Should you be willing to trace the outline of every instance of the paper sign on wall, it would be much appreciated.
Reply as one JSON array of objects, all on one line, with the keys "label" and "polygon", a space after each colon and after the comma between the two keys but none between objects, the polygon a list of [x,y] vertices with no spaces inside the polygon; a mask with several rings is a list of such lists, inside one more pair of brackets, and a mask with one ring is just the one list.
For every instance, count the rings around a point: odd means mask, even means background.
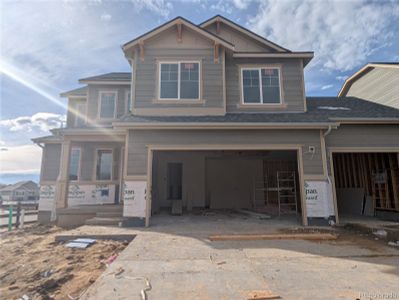
[{"label": "paper sign on wall", "polygon": [[54,209],[55,205],[55,185],[42,185],[40,186],[39,197],[39,211],[51,211]]},{"label": "paper sign on wall", "polygon": [[324,218],[335,215],[334,210],[332,191],[332,188],[330,183],[326,181],[305,181],[305,188],[307,216],[310,217],[322,217]]},{"label": "paper sign on wall", "polygon": [[115,203],[115,185],[105,184],[91,185],[87,185],[69,184],[68,201],[68,206],[70,207],[80,205],[109,204]]},{"label": "paper sign on wall", "polygon": [[124,187],[124,201],[123,216],[128,217],[140,217],[145,218],[146,202],[146,193],[147,181],[132,181],[130,182],[125,182]]}]

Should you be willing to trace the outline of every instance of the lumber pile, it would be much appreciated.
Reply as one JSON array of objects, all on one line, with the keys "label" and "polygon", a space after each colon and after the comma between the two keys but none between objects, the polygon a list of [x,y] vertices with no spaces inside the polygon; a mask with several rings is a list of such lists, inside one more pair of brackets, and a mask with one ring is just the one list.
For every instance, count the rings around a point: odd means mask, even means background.
[{"label": "lumber pile", "polygon": [[337,240],[337,235],[330,233],[278,233],[270,234],[238,234],[210,235],[208,240],[215,241],[240,241],[261,240]]}]

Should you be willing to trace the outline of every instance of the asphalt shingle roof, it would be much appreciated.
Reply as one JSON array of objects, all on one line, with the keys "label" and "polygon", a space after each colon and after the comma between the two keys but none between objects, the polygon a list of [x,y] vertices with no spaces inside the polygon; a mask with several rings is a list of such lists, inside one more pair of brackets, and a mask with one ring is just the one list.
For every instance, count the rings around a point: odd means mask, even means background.
[{"label": "asphalt shingle roof", "polygon": [[79,79],[80,82],[91,81],[130,81],[131,79],[131,73],[129,72],[110,72],[112,73],[108,73],[90,77]]},{"label": "asphalt shingle roof", "polygon": [[337,120],[358,119],[397,119],[399,122],[399,110],[375,103],[353,97],[307,97],[307,112],[300,113],[228,113],[223,116],[143,116],[127,115],[121,120],[124,122],[147,123],[207,123],[264,123],[324,123],[333,122]]},{"label": "asphalt shingle roof", "polygon": [[87,94],[87,88],[86,86],[84,87],[77,88],[69,91],[64,92],[60,94],[62,97],[71,96],[86,96]]}]

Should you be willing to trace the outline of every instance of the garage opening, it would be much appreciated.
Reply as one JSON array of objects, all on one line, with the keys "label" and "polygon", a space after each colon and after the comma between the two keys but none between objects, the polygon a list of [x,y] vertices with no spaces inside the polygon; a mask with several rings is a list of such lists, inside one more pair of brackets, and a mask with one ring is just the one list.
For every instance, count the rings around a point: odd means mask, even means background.
[{"label": "garage opening", "polygon": [[272,217],[281,216],[289,216],[300,220],[301,212],[297,150],[278,150],[263,151],[247,150],[243,151],[231,150],[171,151],[153,151],[152,176],[152,214],[156,214],[162,211],[166,211],[176,215],[198,210],[247,210]]},{"label": "garage opening", "polygon": [[334,172],[337,200],[338,211],[341,217],[363,216],[370,217],[376,216],[381,218],[399,220],[399,153],[333,153]]}]

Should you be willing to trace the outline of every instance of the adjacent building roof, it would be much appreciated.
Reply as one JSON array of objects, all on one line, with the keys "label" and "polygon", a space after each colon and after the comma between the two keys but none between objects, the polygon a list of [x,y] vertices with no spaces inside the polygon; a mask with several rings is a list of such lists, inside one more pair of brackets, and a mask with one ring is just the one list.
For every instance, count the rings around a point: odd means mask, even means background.
[{"label": "adjacent building roof", "polygon": [[338,94],[339,97],[346,96],[350,88],[354,82],[375,68],[393,68],[398,70],[399,73],[399,63],[397,62],[371,62],[362,67],[361,69],[348,78],[346,80]]},{"label": "adjacent building roof", "polygon": [[21,181],[14,184],[8,185],[0,189],[0,192],[7,191],[12,191],[23,188],[30,189],[33,187],[33,188],[37,189],[38,187],[38,186],[35,182],[31,181]]},{"label": "adjacent building roof", "polygon": [[103,84],[108,82],[117,83],[126,83],[130,84],[131,78],[131,72],[110,72],[112,73],[108,73],[85,78],[79,79],[79,83],[103,83]]},{"label": "adjacent building roof", "polygon": [[336,98],[338,97],[307,97],[307,112],[301,113],[228,113],[223,116],[139,116],[131,115],[125,116],[123,120],[116,125],[122,125],[121,122],[144,124],[193,123],[273,123],[282,124],[311,123],[315,124],[320,123],[324,124],[349,121],[366,121],[371,123],[374,121],[382,122],[387,121],[391,122],[396,120],[399,124],[399,110],[375,103],[352,97]]}]

